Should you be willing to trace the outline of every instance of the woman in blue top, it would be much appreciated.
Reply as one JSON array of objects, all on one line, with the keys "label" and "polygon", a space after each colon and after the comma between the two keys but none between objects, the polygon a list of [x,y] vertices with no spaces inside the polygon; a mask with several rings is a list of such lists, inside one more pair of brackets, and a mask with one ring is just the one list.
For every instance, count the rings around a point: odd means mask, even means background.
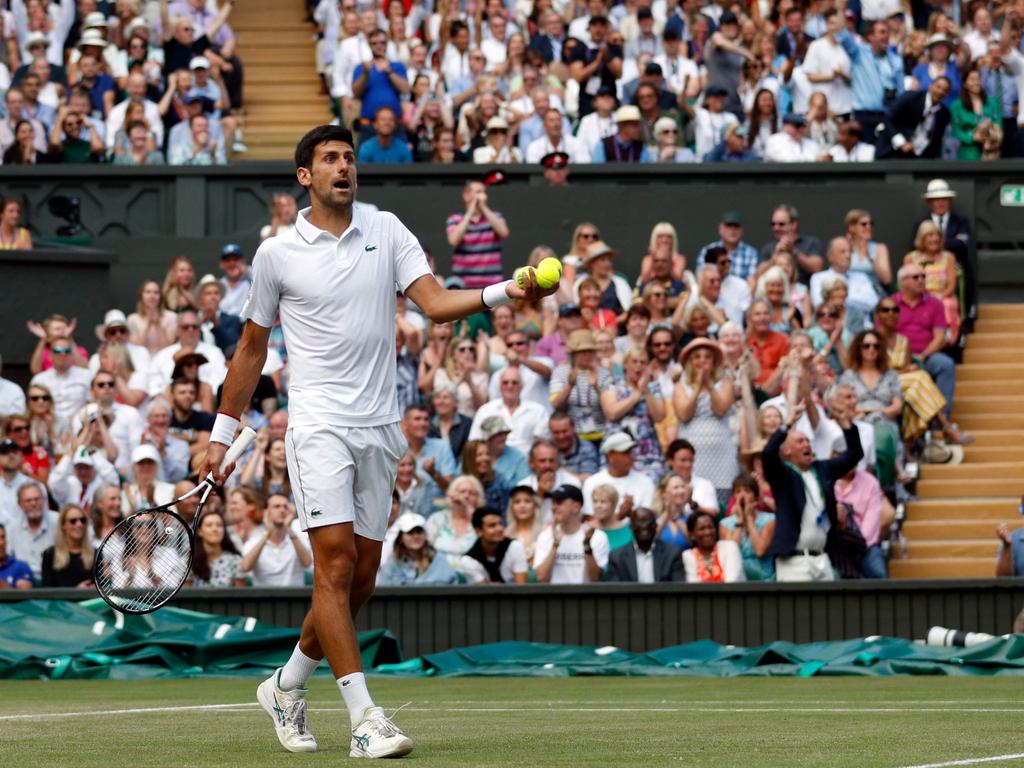
[{"label": "woman in blue top", "polygon": [[420,514],[407,513],[400,516],[395,523],[399,532],[393,546],[393,556],[381,569],[378,580],[379,585],[387,586],[438,585],[458,583],[458,576],[443,555],[438,555],[434,548],[427,542],[426,521]]},{"label": "woman in blue top", "polygon": [[912,77],[916,84],[911,90],[927,90],[932,81],[943,75],[950,80],[950,91],[943,103],[950,109],[961,87],[959,72],[954,54],[955,50],[954,43],[944,35],[940,33],[931,36],[928,40],[926,46],[928,60],[917,65],[912,72]]},{"label": "woman in blue top", "polygon": [[886,244],[873,241],[873,222],[870,212],[862,209],[852,209],[846,214],[845,221],[847,235],[851,248],[850,272],[861,272],[871,279],[878,295],[887,295],[893,278],[890,256]]},{"label": "woman in blue top", "polygon": [[730,503],[732,514],[720,522],[720,539],[734,541],[740,548],[747,580],[752,581],[774,580],[774,558],[767,554],[773,537],[775,528],[775,514],[758,511],[759,487],[757,480],[749,474],[741,474],[735,478],[732,485],[733,497]]},{"label": "woman in blue top", "polygon": [[696,508],[691,502],[692,488],[681,476],[675,473],[670,473],[662,478],[656,489],[653,510],[658,516],[658,526],[657,537],[664,541],[675,545],[684,550],[691,546],[687,530],[686,517],[689,512]]}]

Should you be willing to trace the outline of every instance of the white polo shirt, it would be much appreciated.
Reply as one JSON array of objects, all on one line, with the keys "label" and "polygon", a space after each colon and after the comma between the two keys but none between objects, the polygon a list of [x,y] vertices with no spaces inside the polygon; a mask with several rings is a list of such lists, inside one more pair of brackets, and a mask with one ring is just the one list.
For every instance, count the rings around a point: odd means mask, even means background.
[{"label": "white polo shirt", "polygon": [[[271,540],[266,541],[251,572],[253,587],[296,587],[303,586],[305,582],[304,569],[291,540],[286,536],[280,544],[276,544]],[[258,547],[263,537],[261,533],[250,537],[244,546],[243,555],[247,554]]]},{"label": "white polo shirt", "polygon": [[491,416],[501,416],[512,431],[508,435],[507,443],[528,456],[535,439],[550,437],[547,411],[537,403],[521,399],[514,413],[510,411],[501,397],[489,401],[478,408],[473,420],[469,436],[469,440],[483,440],[482,424]]},{"label": "white polo shirt", "polygon": [[263,241],[256,254],[252,269],[253,287],[241,317],[266,328],[272,327],[279,312],[289,356],[289,426],[380,426],[400,420],[396,395],[395,338],[396,289],[404,292],[414,281],[431,272],[424,253],[415,236],[390,212],[368,212],[355,207],[350,225],[339,239],[309,223],[310,207],[300,211],[293,231]]},{"label": "white polo shirt", "polygon": [[88,402],[90,394],[92,375],[85,367],[71,366],[64,375],[60,375],[54,367],[35,375],[30,382],[30,386],[42,385],[48,388],[53,398],[54,411],[59,418],[70,420],[77,411]]}]

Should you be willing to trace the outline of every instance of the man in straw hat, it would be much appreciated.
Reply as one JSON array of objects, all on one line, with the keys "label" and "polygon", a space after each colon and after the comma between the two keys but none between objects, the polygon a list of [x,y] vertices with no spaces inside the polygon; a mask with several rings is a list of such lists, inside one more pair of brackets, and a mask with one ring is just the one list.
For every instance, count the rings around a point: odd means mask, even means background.
[{"label": "man in straw hat", "polygon": [[929,210],[928,214],[915,221],[911,232],[910,243],[914,241],[920,224],[930,220],[940,228],[944,239],[944,248],[954,254],[958,264],[963,269],[967,307],[963,308],[965,317],[971,325],[976,314],[976,270],[974,260],[971,255],[971,246],[972,235],[970,221],[952,210],[953,202],[958,195],[944,179],[937,178],[929,181],[922,197]]},{"label": "man in straw hat", "polygon": [[615,112],[615,120],[617,131],[615,135],[603,139],[595,145],[592,160],[596,163],[614,162],[619,163],[642,163],[656,162],[657,158],[652,156],[642,139],[642,116],[638,107],[631,105],[624,105]]}]

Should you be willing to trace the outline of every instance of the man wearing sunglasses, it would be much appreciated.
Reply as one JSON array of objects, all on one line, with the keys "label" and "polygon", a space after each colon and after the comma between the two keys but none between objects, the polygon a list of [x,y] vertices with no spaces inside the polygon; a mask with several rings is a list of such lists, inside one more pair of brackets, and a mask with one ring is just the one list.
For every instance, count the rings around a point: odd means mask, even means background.
[{"label": "man wearing sunglasses", "polygon": [[130,476],[131,468],[130,456],[133,447],[140,442],[145,425],[139,412],[135,407],[115,401],[117,389],[114,375],[107,371],[98,371],[92,381],[90,392],[90,403],[98,407],[98,412],[89,407],[77,413],[72,422],[72,432],[77,435],[89,423],[83,423],[83,419],[87,419],[93,414],[99,414],[110,420],[108,430],[110,437],[119,452],[114,464],[124,476]]},{"label": "man wearing sunglasses", "polygon": [[[21,414],[26,412],[26,400],[25,395],[21,388],[13,382],[4,378],[0,377],[0,417],[5,417],[14,414]],[[0,356],[0,372],[2,372],[2,356]]]},{"label": "man wearing sunglasses", "polygon": [[759,257],[762,264],[770,261],[775,254],[781,252],[791,253],[796,257],[802,282],[806,282],[810,275],[824,269],[823,248],[822,243],[817,237],[801,233],[799,213],[795,207],[787,204],[779,204],[773,209],[770,219],[772,241],[767,243],[760,249]]},{"label": "man wearing sunglasses", "polygon": [[18,494],[21,488],[26,485],[34,485],[45,495],[45,487],[36,480],[21,471],[24,458],[21,450],[11,438],[0,439],[0,524],[11,525],[21,519],[18,502]]},{"label": "man wearing sunglasses", "polygon": [[[134,370],[144,372],[148,371],[151,364],[151,355],[146,347],[129,342],[129,333],[126,316],[120,309],[110,309],[105,314],[103,323],[96,326],[95,331],[96,336],[99,341],[109,344],[122,344],[128,353]],[[98,351],[90,357],[88,364],[90,373],[95,375],[100,367],[100,357]]]},{"label": "man wearing sunglasses", "polygon": [[70,337],[54,338],[49,344],[53,360],[53,367],[34,376],[29,386],[45,386],[53,396],[55,412],[58,418],[69,419],[88,402],[92,380],[92,376],[87,369],[73,365],[74,345]]},{"label": "man wearing sunglasses", "polygon": [[183,349],[195,352],[205,358],[205,362],[199,366],[198,374],[201,381],[209,384],[215,392],[220,387],[226,375],[226,365],[224,355],[216,345],[202,341],[201,323],[198,314],[190,309],[180,313],[178,317],[178,342],[162,349],[153,357],[149,372],[149,391],[151,396],[158,396],[170,384],[175,365],[175,355]]}]

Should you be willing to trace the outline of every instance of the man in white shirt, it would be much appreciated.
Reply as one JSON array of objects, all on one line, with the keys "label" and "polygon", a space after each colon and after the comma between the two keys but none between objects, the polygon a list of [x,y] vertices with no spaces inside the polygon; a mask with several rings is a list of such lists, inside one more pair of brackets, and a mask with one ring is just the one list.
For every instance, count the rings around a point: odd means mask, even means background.
[{"label": "man in white shirt", "polygon": [[695,121],[695,153],[698,161],[703,161],[705,156],[723,141],[727,130],[732,126],[740,124],[737,117],[731,113],[724,111],[728,91],[724,87],[717,85],[710,85],[705,90],[704,107],[697,107]]},{"label": "man in white shirt", "polygon": [[30,386],[41,385],[47,387],[53,399],[54,410],[58,417],[69,420],[88,401],[92,377],[88,369],[72,365],[74,346],[70,338],[56,338],[49,343],[53,361],[53,367],[34,376],[30,382]]},{"label": "man in white shirt", "polygon": [[[460,20],[450,22],[449,40],[443,50],[441,65],[441,72],[445,79],[446,86],[450,89],[456,81],[469,73],[470,64],[469,59],[470,35],[469,29],[465,22]],[[442,24],[447,23],[442,19]]]},{"label": "man in white shirt", "polygon": [[[331,81],[331,96],[342,99],[343,105],[350,104],[353,98],[352,84],[354,72],[359,65],[374,58],[368,40],[368,35],[377,29],[377,11],[370,9],[359,12],[360,33],[345,40],[339,45],[334,57]],[[388,40],[386,58],[392,62],[398,59],[398,52],[393,42]]]},{"label": "man in white shirt", "polygon": [[80,446],[70,453],[64,455],[49,476],[50,491],[59,504],[77,504],[88,513],[94,495],[100,486],[107,484],[117,485],[120,481],[117,470],[105,457],[102,451],[97,451],[91,454],[85,447],[92,434],[91,430]]},{"label": "man in white shirt", "polygon": [[[151,355],[146,347],[128,342],[129,333],[125,313],[119,309],[111,309],[104,314],[104,322],[96,327],[95,332],[98,339],[102,342],[123,344],[128,354],[135,372],[148,372],[151,362]],[[94,375],[100,368],[100,356],[97,352],[90,356],[88,365],[90,372]]]},{"label": "man in white shirt", "polygon": [[749,282],[731,274],[732,261],[724,247],[716,246],[708,249],[705,253],[705,264],[710,264],[716,266],[721,282],[720,292],[714,305],[724,312],[729,320],[741,326],[744,315],[753,300]]},{"label": "man in white shirt", "polygon": [[765,144],[764,162],[815,162],[818,157],[818,145],[806,137],[806,121],[803,116],[795,113],[788,113],[783,119],[782,130],[770,136]]},{"label": "man in white shirt", "polygon": [[845,236],[833,238],[829,244],[827,254],[829,269],[812,274],[809,285],[809,293],[812,304],[815,309],[823,303],[822,286],[836,276],[843,278],[847,285],[847,304],[861,310],[866,316],[873,311],[879,300],[878,295],[870,279],[863,272],[852,272],[850,269],[852,254],[849,240]]},{"label": "man in white shirt", "polygon": [[993,28],[992,16],[990,10],[984,5],[977,5],[972,20],[972,30],[963,36],[963,43],[967,45],[970,50],[972,62],[987,55],[989,41],[999,41],[1001,33]]},{"label": "man in white shirt", "polygon": [[872,162],[875,158],[875,145],[861,141],[862,131],[860,124],[854,120],[844,121],[839,126],[836,144],[827,152],[833,162]]},{"label": "man in white shirt", "polygon": [[137,408],[115,401],[116,391],[116,380],[112,373],[100,370],[93,378],[91,388],[91,401],[72,418],[72,432],[77,435],[88,421],[103,418],[108,425],[107,430],[118,452],[114,464],[120,472],[126,476],[130,475],[130,457],[132,448],[140,442],[144,426],[143,419]]},{"label": "man in white shirt", "polygon": [[57,530],[58,513],[47,509],[44,493],[37,484],[28,484],[19,489],[17,496],[18,514],[14,521],[7,528],[7,542],[8,554],[28,564],[32,570],[35,579],[42,579],[42,553],[54,544]]},{"label": "man in white shirt", "polygon": [[652,480],[645,474],[637,471],[633,468],[634,462],[633,450],[636,445],[635,439],[627,432],[620,431],[612,433],[604,438],[601,448],[607,463],[607,467],[590,476],[583,484],[584,514],[588,516],[593,514],[593,504],[592,495],[594,488],[604,484],[610,484],[619,492],[619,505],[616,512],[622,512],[624,504],[627,508],[650,507],[653,502],[655,486]]},{"label": "man in white shirt", "polygon": [[199,380],[206,383],[216,392],[223,382],[226,375],[226,362],[223,354],[217,346],[201,341],[201,324],[197,313],[191,310],[184,310],[178,316],[178,341],[160,350],[152,359],[149,374],[149,394],[154,397],[162,393],[170,384],[175,365],[175,357],[182,349],[194,351],[207,360],[198,367]]},{"label": "man in white shirt", "polygon": [[693,60],[686,57],[684,44],[680,41],[679,32],[673,27],[667,27],[664,32],[662,38],[663,52],[653,58],[653,62],[661,67],[665,80],[665,88],[679,96],[695,96],[699,88],[699,72],[696,64]]},{"label": "man in white shirt", "polygon": [[557,584],[579,584],[599,581],[609,558],[610,544],[604,531],[583,524],[581,514],[583,495],[577,486],[560,486],[552,491],[554,524],[540,533],[536,543],[534,555],[534,567],[538,582]]},{"label": "man in white shirt", "polygon": [[521,542],[506,537],[501,512],[491,507],[483,506],[474,511],[472,518],[472,524],[478,538],[469,550],[460,560],[458,570],[471,584],[488,583],[511,583],[522,584],[527,583],[529,566],[525,550]]},{"label": "man in white shirt", "polygon": [[582,118],[576,133],[576,138],[583,143],[588,153],[592,155],[597,144],[604,139],[616,135],[617,127],[614,118],[614,111],[616,102],[615,89],[610,86],[602,86],[595,95],[593,101],[594,111]]},{"label": "man in white shirt", "polygon": [[264,515],[266,530],[260,534],[253,535],[245,543],[240,571],[252,574],[253,587],[291,587],[304,586],[304,569],[312,563],[312,555],[298,534],[292,529],[291,524],[295,517],[287,497],[281,494],[273,494],[268,498]]},{"label": "man in white shirt", "polygon": [[144,107],[146,120],[158,147],[162,146],[164,137],[164,124],[157,104],[146,98],[146,80],[143,74],[137,72],[128,76],[126,86],[127,98],[111,108],[107,116],[105,134],[107,153],[114,151],[116,135],[124,128],[125,116],[129,104],[140,104]]},{"label": "man in white shirt", "polygon": [[[25,394],[20,387],[13,382],[4,378],[0,378],[0,417],[4,417],[12,414],[21,414],[26,412],[26,401]],[[0,356],[0,371],[2,371],[2,356]]]},{"label": "man in white shirt", "polygon": [[501,373],[509,368],[517,368],[521,377],[521,397],[524,402],[532,402],[541,406],[548,415],[551,411],[549,380],[554,366],[550,358],[533,356],[529,337],[521,330],[515,330],[505,336],[506,351],[504,363],[505,367],[492,374],[488,389],[489,398],[493,400],[502,397]]},{"label": "man in white shirt", "polygon": [[572,135],[563,133],[563,115],[558,109],[548,108],[543,117],[544,135],[529,144],[527,148],[525,159],[527,163],[539,163],[542,157],[552,152],[560,151],[569,155],[571,163],[590,163],[591,155],[582,142]]},{"label": "man in white shirt", "polygon": [[829,111],[836,115],[848,115],[852,112],[851,59],[836,37],[843,31],[845,25],[844,16],[838,10],[832,9],[825,13],[827,28],[826,34],[810,43],[803,64],[804,70],[811,84],[812,91],[826,94]]},{"label": "man in white shirt", "polygon": [[484,440],[482,429],[484,421],[493,416],[501,416],[511,428],[507,443],[525,455],[530,451],[535,439],[549,436],[547,421],[548,413],[544,408],[535,402],[525,401],[521,398],[522,386],[522,377],[519,368],[510,366],[499,373],[501,392],[500,397],[489,401],[478,408],[471,427],[469,440]]}]

